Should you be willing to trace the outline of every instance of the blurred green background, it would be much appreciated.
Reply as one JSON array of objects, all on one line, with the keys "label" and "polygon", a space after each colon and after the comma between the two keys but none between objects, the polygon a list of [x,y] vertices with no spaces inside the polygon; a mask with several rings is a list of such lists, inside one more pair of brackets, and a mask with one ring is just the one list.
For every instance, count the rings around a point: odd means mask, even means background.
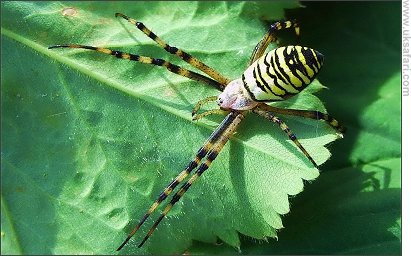
[{"label": "blurred green background", "polygon": [[[216,91],[195,87],[195,94],[189,82],[151,67],[140,67],[137,72],[129,63],[110,60],[101,55],[63,51],[50,53],[45,47],[56,43],[75,42],[125,48],[149,56],[171,58],[139,33],[137,41],[130,34],[131,29],[112,21],[114,12],[119,11],[142,20],[151,27],[165,27],[164,38],[215,67],[219,67],[231,77],[241,72],[249,54],[272,20],[283,18],[296,18],[301,25],[301,36],[297,38],[286,32],[280,34],[284,44],[300,44],[315,48],[326,56],[325,64],[318,79],[327,89],[317,93],[329,113],[346,125],[348,129],[344,137],[327,146],[333,156],[320,167],[322,174],[313,182],[307,182],[303,192],[290,198],[292,211],[282,216],[282,228],[277,235],[278,239],[258,240],[250,237],[255,230],[246,229],[247,223],[238,223],[249,236],[239,235],[242,254],[401,254],[401,171],[400,36],[401,2],[301,2],[277,2],[221,3],[163,2],[145,3],[124,2],[118,3],[2,2],[2,79],[2,138],[1,254],[110,254],[132,225],[173,174],[159,174],[165,170],[177,171],[187,161],[210,132],[209,126],[216,123],[169,123],[167,134],[161,133],[161,120],[187,116],[195,101]],[[227,213],[206,207],[208,200],[217,205],[218,193],[197,198],[212,182],[205,178],[185,196],[184,206],[176,206],[175,216],[164,221],[168,223],[153,236],[153,246],[137,250],[135,241],[123,253],[187,252],[191,254],[236,253],[236,248],[216,241],[212,233],[213,219]],[[133,84],[137,81],[142,88],[158,84],[164,90],[157,77],[168,82],[168,86],[183,94],[162,106],[164,111],[150,112],[149,106],[135,96],[153,95],[159,92],[134,91]],[[194,137],[183,142],[179,152],[165,148],[185,131]],[[154,125],[141,128],[150,129],[150,138],[135,133],[137,120],[145,118]],[[80,15],[61,17],[61,9],[75,5]],[[129,169],[152,170],[152,176],[138,176]],[[238,238],[229,230],[224,240],[236,244]],[[122,211],[124,204],[131,207],[137,203],[140,210],[130,210],[129,215]],[[295,129],[298,136],[311,138],[312,133]],[[204,236],[194,233],[209,225],[211,230]],[[250,148],[238,149],[239,155],[248,156]],[[124,188],[117,172],[127,179],[128,188]],[[252,141],[247,135],[239,135],[239,141]],[[145,187],[131,186],[132,181],[141,182]],[[101,141],[90,139],[91,135],[100,134]],[[131,159],[127,163],[105,159]],[[85,171],[70,172],[73,165]],[[218,162],[215,169],[226,167],[223,162]],[[185,215],[194,216],[196,221],[184,219]],[[112,143],[121,139],[130,140],[121,144]],[[141,206],[139,201],[141,197],[149,198]],[[170,250],[154,248],[159,243]],[[66,113],[67,106],[71,106],[73,113]],[[291,120],[292,128],[301,123]],[[261,228],[265,236],[269,236],[267,229]],[[184,225],[189,225],[191,232],[184,230]],[[110,123],[103,122],[107,116],[111,118]],[[157,141],[156,133],[165,143]],[[77,145],[72,141],[87,141]],[[274,137],[283,138],[278,131]],[[254,159],[255,163],[269,161]],[[223,154],[222,159],[233,159]],[[68,56],[60,59],[56,54]],[[152,181],[155,174],[159,181]]]}]

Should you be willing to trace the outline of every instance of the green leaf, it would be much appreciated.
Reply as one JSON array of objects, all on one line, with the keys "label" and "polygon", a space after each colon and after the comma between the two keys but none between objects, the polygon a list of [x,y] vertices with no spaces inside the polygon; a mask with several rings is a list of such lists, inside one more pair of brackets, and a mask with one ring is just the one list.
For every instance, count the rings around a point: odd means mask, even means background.
[{"label": "green leaf", "polygon": [[[72,2],[2,2],[2,53],[2,96],[2,253],[43,254],[112,254],[171,179],[182,170],[219,122],[221,117],[191,122],[191,109],[197,101],[207,96],[219,94],[216,90],[168,72],[164,69],[118,59],[91,51],[62,49],[47,50],[48,46],[61,43],[76,43],[108,47],[147,56],[168,59],[187,68],[187,64],[167,54],[133,26],[114,17],[114,12],[120,11],[143,22],[162,38],[194,55],[230,78],[239,77],[245,68],[251,52],[267,28],[259,20],[259,16],[266,16],[267,8],[272,8],[279,16],[269,18],[282,18],[283,8],[299,5],[279,2],[259,8],[257,3],[189,2],[90,3]],[[250,114],[211,167],[172,210],[143,248],[135,247],[159,213],[155,213],[121,253],[180,253],[188,249],[193,240],[215,243],[218,238],[231,246],[240,247],[240,240],[237,232],[258,239],[277,236],[276,230],[283,227],[280,216],[290,211],[288,196],[303,191],[303,180],[313,180],[320,174],[277,126]],[[283,117],[319,165],[331,156],[324,146],[337,138],[335,132],[323,122]],[[291,100],[278,105],[296,108],[326,110],[320,100],[312,94],[323,87],[315,81],[307,90]]]}]

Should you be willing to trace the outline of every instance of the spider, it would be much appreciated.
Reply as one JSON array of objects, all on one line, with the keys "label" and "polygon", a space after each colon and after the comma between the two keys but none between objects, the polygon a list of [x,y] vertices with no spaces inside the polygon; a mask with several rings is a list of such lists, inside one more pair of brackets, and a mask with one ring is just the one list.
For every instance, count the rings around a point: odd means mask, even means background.
[{"label": "spider", "polygon": [[[296,34],[299,35],[299,27],[296,21],[278,21],[271,25],[269,29],[256,46],[249,61],[249,65],[240,78],[233,80],[228,79],[198,59],[183,51],[166,43],[143,24],[121,13],[116,13],[115,16],[123,18],[136,27],[166,51],[177,56],[192,66],[208,75],[208,77],[181,67],[164,60],[98,47],[76,44],[54,45],[47,48],[79,48],[96,51],[123,59],[164,67],[171,72],[212,86],[221,91],[220,95],[206,98],[198,102],[192,112],[193,120],[197,120],[211,114],[223,114],[228,113],[224,119],[209,137],[197,152],[195,156],[181,173],[175,177],[162,192],[117,250],[121,250],[155,210],[194,169],[194,174],[187,180],[173,196],[171,200],[138,246],[141,247],[152,234],[158,225],[171,209],[189,189],[195,180],[203,174],[210,166],[248,112],[252,112],[278,125],[317,169],[318,165],[298,140],[296,136],[282,120],[276,114],[296,116],[325,121],[338,132],[343,133],[345,129],[338,121],[327,114],[317,111],[279,108],[268,105],[263,102],[269,102],[285,100],[297,94],[305,88],[313,81],[323,65],[324,56],[317,51],[307,47],[297,46],[283,46],[266,53],[265,52],[269,44],[277,40],[276,31],[284,29],[294,28]],[[201,107],[205,104],[216,100],[220,108],[207,111],[197,114]]]}]

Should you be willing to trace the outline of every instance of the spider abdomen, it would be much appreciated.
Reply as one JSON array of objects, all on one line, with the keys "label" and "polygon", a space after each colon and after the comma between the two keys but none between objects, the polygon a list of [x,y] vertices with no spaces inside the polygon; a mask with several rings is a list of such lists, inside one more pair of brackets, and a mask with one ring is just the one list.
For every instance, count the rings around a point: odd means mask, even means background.
[{"label": "spider abdomen", "polygon": [[314,80],[322,66],[324,58],[322,54],[310,48],[299,46],[287,46],[275,49],[265,54],[248,67],[241,78],[245,88],[251,98],[255,101],[277,101],[286,99],[293,96],[301,91]]}]

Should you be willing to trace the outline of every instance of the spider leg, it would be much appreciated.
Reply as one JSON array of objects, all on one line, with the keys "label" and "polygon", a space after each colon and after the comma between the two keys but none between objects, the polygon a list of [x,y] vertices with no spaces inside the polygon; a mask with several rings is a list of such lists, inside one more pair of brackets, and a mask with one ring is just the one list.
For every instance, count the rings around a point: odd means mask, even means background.
[{"label": "spider leg", "polygon": [[168,196],[191,172],[193,170],[198,166],[203,158],[211,151],[213,147],[221,138],[232,125],[235,120],[236,116],[230,113],[221,123],[209,137],[207,140],[198,151],[195,157],[179,175],[173,179],[169,185],[164,189],[158,198],[151,206],[144,216],[141,219],[137,226],[132,230],[124,241],[117,249],[117,251],[121,250],[122,248],[140,228],[153,211],[158,207],[161,202],[165,200]]},{"label": "spider leg", "polygon": [[226,85],[231,81],[226,78],[214,69],[203,63],[203,62],[189,54],[175,47],[171,46],[162,40],[142,23],[135,20],[121,13],[116,13],[115,16],[117,17],[121,17],[125,19],[130,23],[134,25],[141,31],[146,35],[157,43],[161,47],[168,52],[177,56],[189,64],[198,69],[202,71],[211,77],[222,85]]},{"label": "spider leg", "polygon": [[223,90],[224,86],[220,83],[212,79],[192,71],[188,70],[177,65],[171,63],[162,59],[158,59],[144,56],[137,55],[109,49],[105,48],[82,45],[76,44],[68,44],[66,45],[55,45],[48,47],[48,49],[61,48],[78,48],[96,51],[105,54],[111,55],[121,59],[127,59],[133,61],[135,61],[146,64],[150,64],[164,67],[171,72],[188,78],[193,80],[202,82],[210,85],[214,87],[219,90]]},{"label": "spider leg", "polygon": [[298,140],[296,136],[282,120],[274,115],[274,113],[268,111],[262,110],[260,110],[256,108],[257,109],[253,109],[253,112],[269,120],[270,121],[277,123],[279,126],[288,136],[294,143],[311,162],[314,166],[314,167],[318,169],[318,166],[311,156],[301,144]]},{"label": "spider leg", "polygon": [[209,115],[217,114],[219,115],[223,115],[227,113],[227,111],[222,109],[211,109],[213,110],[209,110],[204,112],[203,113],[194,115],[192,119],[194,121],[201,119]]},{"label": "spider leg", "polygon": [[218,96],[211,96],[198,101],[197,103],[193,109],[192,112],[192,119],[193,121],[201,119],[209,115],[216,114],[223,115],[227,113],[227,110],[219,109],[214,109],[206,111],[200,114],[197,114],[201,107],[207,103],[211,102],[215,102],[218,98]]},{"label": "spider leg", "polygon": [[273,112],[279,114],[289,115],[296,116],[318,120],[323,120],[336,130],[341,133],[344,133],[347,129],[342,125],[335,119],[331,116],[325,113],[320,112],[318,111],[308,110],[290,109],[286,109],[274,107],[266,104],[261,104],[256,108],[263,110]]},{"label": "spider leg", "polygon": [[153,225],[138,247],[141,247],[152,234],[161,221],[171,209],[180,199],[198,177],[199,177],[209,168],[213,161],[218,155],[230,137],[234,132],[239,124],[244,118],[243,114],[239,112],[231,112],[227,117],[231,116],[233,118],[232,121],[227,128],[222,134],[212,149],[207,153],[207,157],[205,161],[200,165],[196,171],[186,183],[184,183],[177,193],[175,193],[169,204],[165,208],[160,216]]},{"label": "spider leg", "polygon": [[193,121],[198,120],[212,114],[226,114],[227,111],[220,109],[213,109],[200,114],[197,114],[201,107],[207,103],[216,101],[218,97],[216,96],[212,96],[205,98],[197,102],[195,106],[192,111],[192,119]]},{"label": "spider leg", "polygon": [[299,26],[297,22],[295,21],[278,21],[276,22],[270,26],[270,28],[259,42],[254,49],[250,59],[249,64],[250,65],[262,56],[270,43],[278,40],[276,36],[275,33],[279,30],[285,29],[293,27],[294,28],[297,35],[299,35]]},{"label": "spider leg", "polygon": [[215,102],[218,98],[218,96],[210,96],[208,97],[203,99],[197,102],[195,106],[192,111],[192,116],[196,115],[198,111],[199,111],[202,106],[209,102]]}]

